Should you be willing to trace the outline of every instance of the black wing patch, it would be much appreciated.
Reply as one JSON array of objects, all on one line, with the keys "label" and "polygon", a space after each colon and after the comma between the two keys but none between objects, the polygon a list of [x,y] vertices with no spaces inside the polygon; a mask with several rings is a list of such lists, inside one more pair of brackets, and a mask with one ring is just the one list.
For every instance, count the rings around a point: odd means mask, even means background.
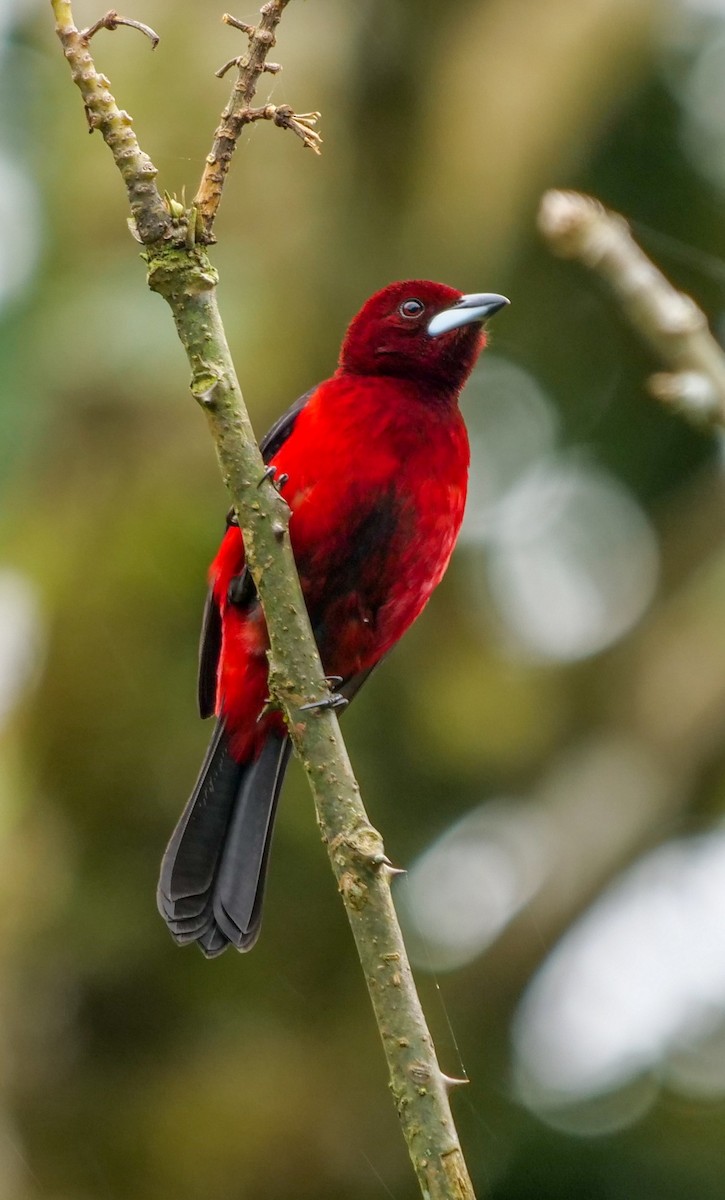
[{"label": "black wing patch", "polygon": [[198,707],[201,718],[206,719],[215,714],[216,698],[217,669],[220,651],[222,630],[220,610],[209,587],[204,607],[199,647],[197,690]]},{"label": "black wing patch", "polygon": [[260,449],[265,465],[274,455],[286,441],[292,433],[297,418],[307,403],[312,397],[319,385],[315,385],[299,398],[274,424],[260,442]]},{"label": "black wing patch", "polygon": [[[210,588],[205,603],[200,640],[197,694],[200,716],[204,719],[214,714],[216,707],[216,695],[218,660],[221,648],[221,615]],[[260,450],[266,465],[292,433],[298,416],[315,391],[315,386],[298,399],[274,424],[260,442]],[[235,593],[242,598],[245,606],[253,602],[257,593],[249,575],[245,570],[237,579]],[[236,521],[234,510],[230,509],[227,515],[227,527]]]}]

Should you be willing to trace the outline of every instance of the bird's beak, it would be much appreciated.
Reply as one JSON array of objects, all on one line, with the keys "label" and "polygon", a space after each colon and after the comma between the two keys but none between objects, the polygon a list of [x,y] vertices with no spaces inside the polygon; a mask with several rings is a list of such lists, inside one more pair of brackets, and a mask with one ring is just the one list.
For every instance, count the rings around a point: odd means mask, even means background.
[{"label": "bird's beak", "polygon": [[507,298],[498,294],[485,293],[465,295],[451,307],[435,315],[430,321],[427,327],[427,334],[433,338],[470,324],[481,323],[499,311],[510,303]]}]

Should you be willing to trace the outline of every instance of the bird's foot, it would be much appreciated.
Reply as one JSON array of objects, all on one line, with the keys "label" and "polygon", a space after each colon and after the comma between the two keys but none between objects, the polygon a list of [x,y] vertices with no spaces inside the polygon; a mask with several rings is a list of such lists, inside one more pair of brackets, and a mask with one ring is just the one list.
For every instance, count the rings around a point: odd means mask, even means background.
[{"label": "bird's foot", "polygon": [[277,467],[271,464],[265,467],[264,472],[258,482],[257,486],[260,487],[266,480],[270,480],[277,491],[280,492],[289,479],[289,475],[285,473],[277,474]]},{"label": "bird's foot", "polygon": [[322,711],[332,709],[342,709],[347,706],[349,702],[347,698],[338,693],[333,693],[322,699],[300,706],[299,711]]}]

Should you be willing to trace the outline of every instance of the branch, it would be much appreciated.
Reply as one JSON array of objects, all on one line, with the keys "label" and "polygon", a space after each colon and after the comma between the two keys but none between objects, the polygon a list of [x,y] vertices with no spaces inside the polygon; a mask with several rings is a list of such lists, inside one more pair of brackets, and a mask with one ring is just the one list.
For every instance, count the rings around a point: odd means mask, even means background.
[{"label": "branch", "polygon": [[173,236],[171,216],[154,183],[158,172],[148,156],[140,148],[132,128],[132,120],[128,113],[119,110],[109,89],[109,80],[97,73],[88,48],[88,41],[96,27],[82,33],[74,26],[70,0],[51,0],[56,20],[56,30],[72,72],[73,80],[81,92],[90,129],[99,129],[124,180],[134,223],[140,241],[148,243]]},{"label": "branch", "polygon": [[261,9],[261,22],[256,26],[251,26],[226,13],[223,18],[224,22],[245,33],[249,42],[248,54],[231,59],[215,73],[221,78],[232,66],[238,66],[238,74],[228,103],[222,113],[222,120],[216,131],[212,148],[207,158],[194,204],[197,211],[197,239],[207,244],[213,241],[213,225],[221,199],[224,183],[238,139],[245,125],[261,119],[272,120],[282,128],[289,128],[302,140],[304,145],[319,154],[322,139],[313,127],[321,114],[314,112],[296,115],[288,105],[276,106],[270,104],[254,110],[251,106],[261,74],[265,71],[275,74],[281,70],[280,64],[266,62],[267,55],[275,44],[275,31],[289,0],[268,0]]},{"label": "branch", "polygon": [[562,257],[575,258],[598,273],[610,284],[631,324],[670,367],[670,372],[654,374],[647,383],[654,397],[678,409],[692,420],[725,425],[725,354],[709,330],[705,315],[691,298],[676,290],[636,244],[624,218],[606,209],[592,198],[573,192],[549,191],[542,197],[538,218],[539,227],[554,252]]},{"label": "branch", "polygon": [[[68,0],[51,0],[62,45],[90,116],[102,130],[125,181],[139,235],[145,243],[150,286],[168,301],[191,367],[191,390],[209,421],[223,475],[243,533],[247,564],[255,581],[264,610],[270,641],[270,690],[283,709],[294,746],[303,763],[315,801],[318,820],[356,942],[389,1066],[391,1087],[421,1191],[428,1200],[475,1200],[446,1095],[453,1081],[442,1075],[414,984],[390,892],[391,869],[379,833],[370,825],[333,711],[304,711],[329,694],[304,604],[288,535],[289,510],[265,472],[234,369],[216,302],[217,275],[202,248],[194,243],[196,209],[184,213],[177,201],[166,207],[149,175],[148,161],[130,130],[130,119],[120,113],[103,77],[97,75],[85,38],[74,27]],[[262,11],[267,20],[276,13],[275,26],[287,0],[271,1]]]}]

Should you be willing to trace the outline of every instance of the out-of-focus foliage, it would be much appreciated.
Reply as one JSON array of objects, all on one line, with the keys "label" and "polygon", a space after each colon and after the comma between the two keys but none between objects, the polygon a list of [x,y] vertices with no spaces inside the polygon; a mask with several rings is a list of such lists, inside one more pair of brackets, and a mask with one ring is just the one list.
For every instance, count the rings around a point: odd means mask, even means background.
[{"label": "out-of-focus foliage", "polygon": [[[499,290],[512,296],[464,402],[475,448],[471,500],[462,547],[428,611],[345,717],[345,729],[371,814],[393,858],[411,869],[397,895],[445,1070],[473,1081],[454,1101],[474,1179],[493,1200],[721,1198],[725,1168],[725,491],[717,436],[693,431],[646,398],[642,381],[655,368],[597,283],[539,246],[532,221],[542,189],[584,187],[630,216],[645,247],[720,327],[725,266],[725,5],[717,0],[307,0],[288,7],[275,53],[285,72],[265,79],[260,98],[323,110],[324,156],[318,161],[278,129],[255,127],[242,139],[217,226],[222,309],[258,432],[332,366],[346,322],[368,293],[396,277],[438,277],[466,290]],[[187,394],[185,362],[162,302],[146,292],[119,180],[98,135],[90,139],[44,3],[9,0],[0,8],[0,465],[3,499],[0,580],[0,1010],[0,1194],[10,1200],[290,1200],[399,1200],[416,1195],[357,963],[300,776],[292,770],[281,809],[262,940],[252,955],[211,962],[172,946],[153,904],[159,854],[196,773],[207,733],[194,716],[195,650],[205,574],[227,507],[204,422]],[[132,30],[99,34],[93,50],[170,191],[192,193],[229,85],[212,72],[241,47],[209,4],[137,0],[133,13],[163,35],[155,54]],[[77,22],[90,24],[100,10],[79,0]]]}]

